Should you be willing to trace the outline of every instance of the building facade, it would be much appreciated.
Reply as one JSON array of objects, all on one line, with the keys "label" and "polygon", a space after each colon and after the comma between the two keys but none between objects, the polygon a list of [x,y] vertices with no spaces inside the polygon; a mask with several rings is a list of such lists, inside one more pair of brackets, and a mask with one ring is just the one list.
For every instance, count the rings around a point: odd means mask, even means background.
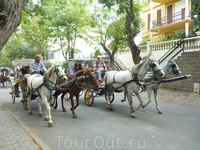
[{"label": "building facade", "polygon": [[142,38],[152,42],[154,43],[156,42],[160,42],[166,40],[171,40],[176,37],[181,38],[176,36],[187,36],[191,33],[193,25],[193,17],[191,14],[191,0],[147,0],[147,1],[149,5],[143,9],[142,13],[142,17],[144,24],[144,26],[142,30]]}]

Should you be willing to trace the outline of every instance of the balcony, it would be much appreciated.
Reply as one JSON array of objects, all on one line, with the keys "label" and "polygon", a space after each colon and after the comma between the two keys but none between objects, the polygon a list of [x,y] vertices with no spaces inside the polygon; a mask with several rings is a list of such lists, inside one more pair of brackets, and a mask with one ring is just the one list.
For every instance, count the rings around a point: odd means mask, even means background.
[{"label": "balcony", "polygon": [[153,0],[151,1],[163,4],[166,4],[173,3],[181,0]]},{"label": "balcony", "polygon": [[177,12],[177,13],[170,15],[172,16],[167,16],[163,17],[160,19],[159,19],[152,21],[152,27],[151,31],[153,32],[157,32],[159,30],[161,32],[170,32],[178,30],[184,29],[186,21],[187,22],[189,23],[189,26],[192,26],[192,19],[185,16],[185,12]]}]

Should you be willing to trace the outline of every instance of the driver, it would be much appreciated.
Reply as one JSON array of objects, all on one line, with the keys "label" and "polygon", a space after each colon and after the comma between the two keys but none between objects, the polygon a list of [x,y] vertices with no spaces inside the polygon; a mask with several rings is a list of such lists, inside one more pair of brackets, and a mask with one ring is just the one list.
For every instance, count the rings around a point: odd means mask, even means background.
[{"label": "driver", "polygon": [[36,55],[35,58],[36,59],[32,61],[30,65],[30,68],[29,68],[31,72],[31,74],[39,74],[44,75],[44,74],[46,71],[47,70],[45,66],[44,65],[44,64],[41,60],[41,59],[40,55]]}]

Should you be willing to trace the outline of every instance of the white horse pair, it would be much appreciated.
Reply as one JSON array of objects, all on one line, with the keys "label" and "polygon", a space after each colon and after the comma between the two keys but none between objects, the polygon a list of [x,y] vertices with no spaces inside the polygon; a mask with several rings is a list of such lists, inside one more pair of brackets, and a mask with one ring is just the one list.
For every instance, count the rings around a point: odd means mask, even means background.
[{"label": "white horse pair", "polygon": [[54,93],[56,89],[56,79],[62,80],[63,81],[67,81],[67,78],[63,69],[60,65],[52,65],[47,71],[44,76],[43,76],[36,74],[35,74],[28,76],[25,75],[25,76],[27,80],[28,95],[29,93],[28,100],[28,112],[30,116],[32,114],[31,107],[31,97],[34,92],[36,92],[38,95],[39,96],[38,101],[39,112],[39,116],[42,116],[41,99],[45,105],[46,109],[45,110],[46,113],[45,120],[48,121],[48,125],[49,127],[53,126],[53,123],[51,115],[51,107],[50,107],[48,102]]},{"label": "white horse pair", "polygon": [[[160,83],[159,82],[155,84],[150,84],[146,86],[146,89],[148,93],[148,97],[149,101],[141,107],[145,108],[151,101],[151,94],[153,90],[154,93],[154,97],[156,105],[156,108],[159,114],[162,114],[162,112],[160,108],[159,107],[157,97],[158,90],[160,86]],[[181,75],[182,74],[178,66],[175,62],[176,61],[170,60],[168,61],[162,65],[161,66],[161,67],[165,74],[167,73],[171,73],[177,76]],[[145,80],[149,80],[146,82],[150,82],[149,81],[151,82],[156,80],[155,79],[150,77],[154,76],[152,74],[152,72],[149,73],[148,72],[144,78]]]},{"label": "white horse pair", "polygon": [[[105,97],[107,101],[107,107],[109,110],[113,110],[113,109],[110,102],[113,94],[114,90],[124,91],[127,96],[130,107],[130,115],[134,118],[137,116],[133,113],[137,110],[143,105],[143,101],[140,95],[139,94],[140,89],[142,85],[141,82],[144,82],[144,77],[149,70],[160,77],[162,77],[164,74],[163,70],[161,68],[155,59],[148,57],[148,58],[139,64],[135,65],[131,70],[119,71],[109,71],[105,76],[105,86],[107,89],[107,93],[106,91]],[[132,104],[132,95],[134,92],[140,102],[139,106],[135,109]]]}]

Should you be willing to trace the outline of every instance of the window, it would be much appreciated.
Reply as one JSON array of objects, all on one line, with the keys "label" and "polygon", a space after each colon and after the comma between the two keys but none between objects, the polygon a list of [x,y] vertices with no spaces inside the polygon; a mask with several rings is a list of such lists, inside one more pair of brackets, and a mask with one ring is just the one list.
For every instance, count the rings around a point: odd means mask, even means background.
[{"label": "window", "polygon": [[161,26],[162,25],[161,18],[161,9],[160,9],[158,10],[157,11],[157,26]]},{"label": "window", "polygon": [[172,22],[172,5],[168,5],[170,6],[167,6],[167,24],[173,23]]},{"label": "window", "polygon": [[185,9],[184,7],[181,11],[181,18],[182,20],[185,19]]},{"label": "window", "polygon": [[150,30],[150,23],[151,17],[149,12],[147,19],[148,19],[147,22],[147,29]]}]

